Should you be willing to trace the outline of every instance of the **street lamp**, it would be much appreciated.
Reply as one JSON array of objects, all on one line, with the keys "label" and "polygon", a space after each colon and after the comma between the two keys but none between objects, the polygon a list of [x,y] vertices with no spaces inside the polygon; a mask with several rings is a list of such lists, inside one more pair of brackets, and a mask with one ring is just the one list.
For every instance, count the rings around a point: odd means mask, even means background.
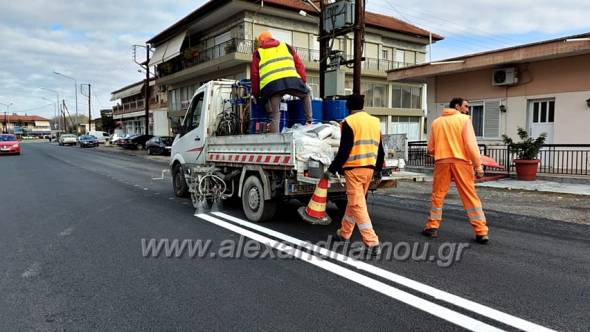
[{"label": "street lamp", "polygon": [[56,71],[53,71],[53,73],[57,75],[62,76],[69,79],[74,81],[75,83],[75,103],[76,121],[76,125],[78,125],[78,110],[77,89],[77,80],[74,78],[61,73]]},{"label": "street lamp", "polygon": [[7,113],[9,113],[9,109],[12,104],[13,106],[13,103],[11,102],[7,104],[3,103],[0,103],[0,105],[6,106],[6,110],[4,113],[3,129],[3,133],[8,133],[7,120]]},{"label": "street lamp", "polygon": [[[58,127],[60,127],[60,122],[59,105],[59,92],[55,90],[42,87],[40,88],[47,91],[54,92],[56,95],[56,105],[57,119]],[[65,120],[64,122],[64,127],[65,125]],[[57,129],[61,129],[63,128],[59,128]]]}]

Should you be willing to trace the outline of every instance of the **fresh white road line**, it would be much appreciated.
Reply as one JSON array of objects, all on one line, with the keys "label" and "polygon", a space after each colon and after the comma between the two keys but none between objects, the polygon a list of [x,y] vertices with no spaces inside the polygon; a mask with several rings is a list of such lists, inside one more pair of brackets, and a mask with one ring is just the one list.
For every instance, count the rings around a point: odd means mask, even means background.
[{"label": "fresh white road line", "polygon": [[524,331],[555,331],[534,323],[478,303],[419,282],[372,265],[327,249],[314,245],[310,243],[250,222],[232,216],[221,212],[211,212],[215,215],[223,218],[245,227],[258,231],[281,240],[287,241],[299,247],[307,248],[324,256],[329,257],[345,264],[388,280],[454,305],[500,322]]},{"label": "fresh white road line", "polygon": [[35,277],[39,275],[41,270],[40,263],[36,262],[34,262],[22,273],[22,277],[26,279],[32,278]]},{"label": "fresh white road line", "polygon": [[335,274],[366,287],[418,309],[452,323],[472,331],[504,331],[498,328],[426,300],[366,276],[325,260],[319,257],[310,254],[283,243],[277,241],[207,214],[194,214],[199,218],[259,242],[274,249],[281,251],[301,260],[327,271]]}]

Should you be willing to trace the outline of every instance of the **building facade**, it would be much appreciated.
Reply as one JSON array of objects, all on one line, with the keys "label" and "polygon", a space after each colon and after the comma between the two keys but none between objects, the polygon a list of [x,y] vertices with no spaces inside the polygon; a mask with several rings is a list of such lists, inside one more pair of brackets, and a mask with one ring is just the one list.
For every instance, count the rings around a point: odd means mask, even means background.
[{"label": "building facade", "polygon": [[[117,103],[112,109],[112,116],[118,130],[123,134],[141,134],[145,133],[145,80],[124,87],[118,90],[111,92],[111,101],[117,101]],[[162,136],[166,136],[170,135],[170,125],[167,113],[167,94],[159,91],[155,87],[155,80],[151,79],[149,85],[150,102],[149,109],[149,133],[155,135]]]},{"label": "building facade", "polygon": [[467,98],[470,102],[473,125],[480,143],[499,143],[503,134],[517,138],[517,127],[525,128],[534,138],[543,132],[547,134],[546,144],[588,144],[590,140],[590,132],[587,128],[590,118],[590,33],[514,47],[446,60],[436,63],[394,70],[389,72],[389,81],[412,83],[428,83],[428,123],[438,117],[442,108],[447,106],[450,100],[456,96]]},{"label": "building facade", "polygon": [[[213,79],[249,79],[249,66],[255,47],[254,39],[263,31],[270,31],[274,37],[294,47],[306,66],[309,85],[315,97],[319,95],[319,64],[318,19],[313,8],[304,1],[294,1],[264,0],[264,6],[254,1],[228,1],[221,0],[209,2],[148,41],[155,50],[149,63],[150,67],[155,67],[157,75],[156,84],[158,91],[165,91],[167,96],[167,115],[172,131],[178,126],[194,92],[202,84]],[[425,59],[425,49],[429,42],[429,32],[393,18],[373,13],[367,13],[361,89],[366,101],[366,109],[381,119],[383,133],[395,133],[406,132],[411,139],[421,139],[422,128],[426,102],[424,85],[388,83],[386,70],[423,63]],[[336,39],[331,49],[341,51],[344,58],[351,59],[353,54],[353,34]],[[346,68],[345,93],[352,93],[352,70]],[[443,39],[434,33],[434,41]],[[306,16],[301,15],[299,11],[306,11]]]},{"label": "building facade", "polygon": [[0,121],[2,125],[2,133],[7,133],[26,136],[46,136],[51,134],[51,129],[50,120],[36,115],[26,115],[22,116],[14,113],[11,115],[0,115]]}]

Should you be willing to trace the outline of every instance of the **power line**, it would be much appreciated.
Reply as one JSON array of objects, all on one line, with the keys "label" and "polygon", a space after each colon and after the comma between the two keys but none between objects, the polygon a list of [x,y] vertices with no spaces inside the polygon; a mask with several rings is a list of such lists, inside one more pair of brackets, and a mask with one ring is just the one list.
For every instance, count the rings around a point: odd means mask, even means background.
[{"label": "power line", "polygon": [[[429,22],[435,25],[439,23],[435,23],[431,20],[437,21],[444,24],[456,27],[458,30],[470,33],[474,31],[480,35],[485,36],[489,39],[495,40],[499,43],[512,43],[516,44],[520,43],[520,41],[507,37],[500,37],[489,32],[483,30],[476,27],[471,26],[467,27],[465,25],[459,24],[453,21],[442,18],[441,17],[428,15],[427,18],[425,17],[426,13],[416,8],[412,8],[397,4],[394,6],[391,0],[386,0],[390,6],[397,12],[401,14],[396,8],[397,7],[403,8],[404,10],[409,11],[414,13],[415,15],[405,14],[415,19],[420,21]],[[474,39],[474,40],[478,37],[463,37],[465,38]]]}]

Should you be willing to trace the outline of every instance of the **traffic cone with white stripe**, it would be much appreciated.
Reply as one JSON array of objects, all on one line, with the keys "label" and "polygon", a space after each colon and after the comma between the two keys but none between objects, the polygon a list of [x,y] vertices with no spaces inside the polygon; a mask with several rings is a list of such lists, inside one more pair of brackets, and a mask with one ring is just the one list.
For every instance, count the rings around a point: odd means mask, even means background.
[{"label": "traffic cone with white stripe", "polygon": [[318,183],[310,201],[307,207],[302,206],[298,210],[299,214],[303,220],[311,224],[318,225],[329,225],[332,221],[330,217],[326,212],[327,196],[327,192],[329,181],[327,178],[322,178]]}]

